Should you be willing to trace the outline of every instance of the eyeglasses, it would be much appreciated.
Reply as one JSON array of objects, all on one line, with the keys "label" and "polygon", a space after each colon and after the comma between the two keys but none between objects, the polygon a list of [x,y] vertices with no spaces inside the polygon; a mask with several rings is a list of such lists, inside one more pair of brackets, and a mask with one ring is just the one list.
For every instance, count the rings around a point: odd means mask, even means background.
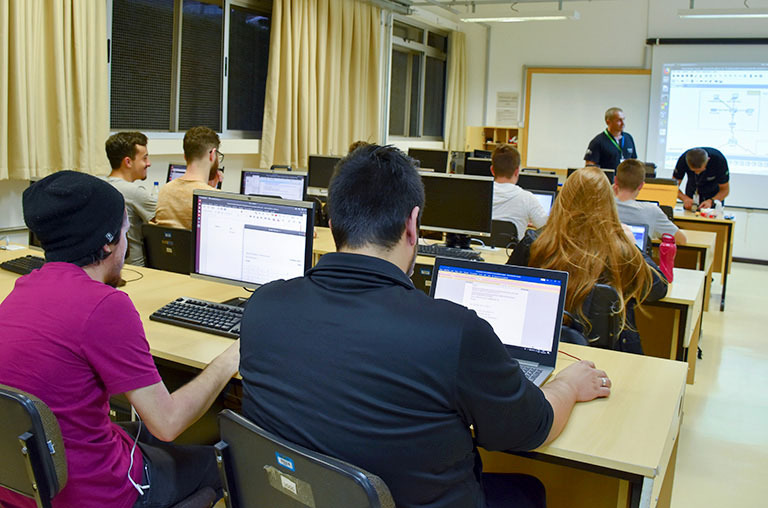
[{"label": "eyeglasses", "polygon": [[225,156],[224,154],[220,152],[217,148],[212,148],[209,152],[209,153],[215,150],[218,160],[219,164],[222,164],[224,160]]}]

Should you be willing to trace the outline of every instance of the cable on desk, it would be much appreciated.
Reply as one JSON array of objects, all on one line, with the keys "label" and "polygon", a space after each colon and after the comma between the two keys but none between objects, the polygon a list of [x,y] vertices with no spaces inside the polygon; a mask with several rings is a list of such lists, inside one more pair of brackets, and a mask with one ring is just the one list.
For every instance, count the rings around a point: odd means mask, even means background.
[{"label": "cable on desk", "polygon": [[570,357],[578,361],[582,361],[581,359],[573,355],[562,350],[559,350],[558,348],[558,352]]},{"label": "cable on desk", "polygon": [[140,272],[139,271],[124,267],[123,270],[124,271],[132,272],[138,275],[138,277],[129,280],[125,280],[126,283],[133,282],[137,281],[142,279],[144,275]]}]

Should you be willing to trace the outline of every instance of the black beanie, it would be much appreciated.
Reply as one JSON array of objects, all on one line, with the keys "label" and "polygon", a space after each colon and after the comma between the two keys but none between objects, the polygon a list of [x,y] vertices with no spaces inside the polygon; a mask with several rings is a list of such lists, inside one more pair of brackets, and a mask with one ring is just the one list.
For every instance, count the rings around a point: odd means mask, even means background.
[{"label": "black beanie", "polygon": [[28,227],[40,240],[47,261],[75,262],[98,251],[101,247],[112,242],[120,234],[125,210],[124,197],[111,184],[94,176],[73,171],[59,171],[36,182],[24,191],[22,200],[24,219]]}]

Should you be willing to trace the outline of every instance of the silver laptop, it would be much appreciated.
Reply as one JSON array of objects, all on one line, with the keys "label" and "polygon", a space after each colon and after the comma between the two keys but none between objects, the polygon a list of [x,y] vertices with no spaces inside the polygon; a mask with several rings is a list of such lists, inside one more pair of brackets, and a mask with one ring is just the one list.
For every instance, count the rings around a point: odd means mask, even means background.
[{"label": "silver laptop", "polygon": [[566,272],[443,258],[436,258],[432,277],[431,296],[451,301],[472,309],[492,326],[496,334],[505,345],[511,357],[517,360],[527,378],[540,387],[554,370],[558,350],[568,277]]}]

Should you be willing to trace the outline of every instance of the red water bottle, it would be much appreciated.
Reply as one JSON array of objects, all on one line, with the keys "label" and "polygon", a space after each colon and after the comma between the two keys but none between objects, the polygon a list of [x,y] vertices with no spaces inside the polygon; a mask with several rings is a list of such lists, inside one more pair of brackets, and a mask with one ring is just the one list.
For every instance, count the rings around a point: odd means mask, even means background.
[{"label": "red water bottle", "polygon": [[659,267],[662,272],[670,283],[673,281],[673,273],[674,261],[677,249],[674,236],[669,234],[663,234],[661,238],[661,243],[659,247]]}]

